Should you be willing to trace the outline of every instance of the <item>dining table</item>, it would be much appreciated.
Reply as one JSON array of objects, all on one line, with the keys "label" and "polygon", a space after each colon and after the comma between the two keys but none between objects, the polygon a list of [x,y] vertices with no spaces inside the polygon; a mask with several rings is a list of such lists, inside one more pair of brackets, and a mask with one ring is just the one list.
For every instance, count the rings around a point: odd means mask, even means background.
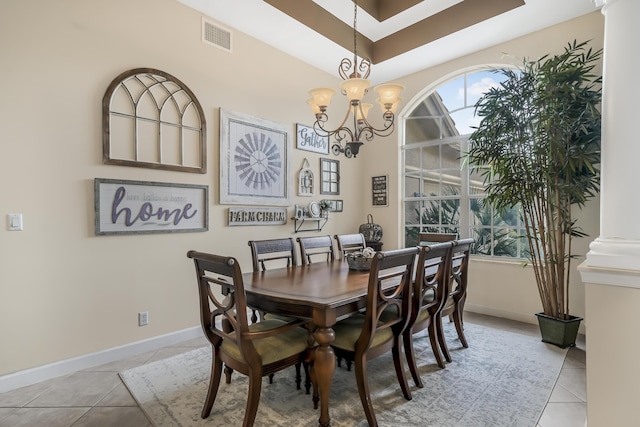
[{"label": "dining table", "polygon": [[317,382],[320,405],[319,426],[330,426],[329,403],[330,390],[336,363],[335,354],[331,345],[336,336],[332,327],[337,322],[365,309],[369,277],[369,271],[351,270],[347,262],[342,260],[329,261],[267,270],[243,274],[243,278],[248,306],[263,312],[274,313],[302,319],[308,319],[312,325],[313,336],[317,345],[314,350],[313,367]]}]

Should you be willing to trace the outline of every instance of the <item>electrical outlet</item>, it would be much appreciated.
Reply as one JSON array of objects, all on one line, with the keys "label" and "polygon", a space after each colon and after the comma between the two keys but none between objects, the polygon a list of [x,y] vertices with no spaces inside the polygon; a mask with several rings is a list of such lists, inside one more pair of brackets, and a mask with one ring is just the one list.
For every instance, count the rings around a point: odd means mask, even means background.
[{"label": "electrical outlet", "polygon": [[149,318],[148,310],[143,312],[139,312],[138,315],[139,326],[144,326],[148,324]]}]

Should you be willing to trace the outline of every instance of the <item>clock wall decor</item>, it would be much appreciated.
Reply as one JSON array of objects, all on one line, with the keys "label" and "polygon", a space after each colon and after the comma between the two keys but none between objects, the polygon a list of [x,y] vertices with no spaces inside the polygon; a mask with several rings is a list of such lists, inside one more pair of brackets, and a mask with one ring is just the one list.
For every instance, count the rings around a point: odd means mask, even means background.
[{"label": "clock wall decor", "polygon": [[220,204],[229,204],[289,206],[291,202],[290,155],[292,148],[292,141],[290,129],[283,125],[239,113],[220,109]]}]

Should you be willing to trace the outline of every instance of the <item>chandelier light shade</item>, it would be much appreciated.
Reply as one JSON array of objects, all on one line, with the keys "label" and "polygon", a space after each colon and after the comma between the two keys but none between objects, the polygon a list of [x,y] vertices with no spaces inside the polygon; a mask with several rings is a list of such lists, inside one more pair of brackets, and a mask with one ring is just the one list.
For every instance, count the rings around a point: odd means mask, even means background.
[{"label": "chandelier light shade", "polygon": [[[371,141],[374,136],[388,136],[393,132],[395,121],[395,112],[401,99],[398,95],[404,89],[403,85],[392,83],[382,84],[373,88],[379,96],[376,100],[382,111],[383,124],[381,128],[376,128],[369,123],[367,116],[372,104],[362,102],[371,84],[367,78],[370,72],[370,60],[362,57],[358,63],[357,46],[357,0],[354,3],[354,41],[353,62],[348,58],[344,58],[339,65],[338,72],[343,81],[340,85],[341,94],[345,96],[350,103],[341,124],[336,129],[327,129],[326,124],[328,120],[327,110],[333,96],[338,91],[333,88],[324,87],[313,89],[309,92],[311,98],[307,100],[316,119],[313,126],[315,133],[322,137],[329,137],[334,136],[335,142],[332,146],[332,150],[335,155],[344,154],[347,158],[356,157],[365,141]],[[351,127],[346,123],[352,118]]]}]

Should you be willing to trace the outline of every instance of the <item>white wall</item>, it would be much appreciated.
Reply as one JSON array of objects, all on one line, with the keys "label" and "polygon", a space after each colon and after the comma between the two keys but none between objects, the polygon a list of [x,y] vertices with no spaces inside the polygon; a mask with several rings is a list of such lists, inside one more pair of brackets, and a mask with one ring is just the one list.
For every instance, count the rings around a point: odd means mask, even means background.
[{"label": "white wall", "polygon": [[[218,204],[219,107],[290,125],[293,133],[295,123],[311,124],[311,115],[305,102],[309,88],[324,85],[337,86],[337,77],[317,70],[236,31],[232,55],[200,42],[201,15],[173,0],[31,0],[4,0],[0,6],[0,76],[3,82],[0,100],[0,183],[0,215],[23,213],[25,231],[9,232],[5,223],[0,229],[0,376],[199,325],[193,268],[184,254],[191,249],[235,255],[245,269],[251,268],[247,239],[293,236],[293,224],[271,227],[226,227],[225,218],[226,207]],[[208,172],[204,175],[102,165],[101,126],[101,99],[110,81],[122,71],[139,67],[158,68],[179,78],[197,95],[207,117]],[[209,232],[199,233],[114,236],[94,236],[93,181],[95,177],[210,185]],[[384,250],[400,246],[399,193],[398,143],[396,135],[367,144],[356,160],[341,157],[342,195],[345,212],[333,214],[323,234],[355,231],[370,212],[384,228]],[[500,62],[502,51],[535,56],[575,38],[592,39],[602,44],[601,15],[593,14],[533,36],[519,39],[399,80],[408,87],[403,95],[408,101],[434,81],[454,71],[479,64]],[[477,272],[468,306],[526,317],[537,309],[519,301],[500,301],[499,296],[515,282],[526,282],[516,269],[505,284],[500,264],[488,264],[486,270],[474,262]],[[391,185],[389,208],[371,208],[371,175],[389,174]],[[292,167],[295,174],[306,156],[317,174],[320,155],[294,149]],[[150,325],[137,327],[137,312],[149,311]],[[308,203],[308,198],[295,198],[294,203]]]}]

